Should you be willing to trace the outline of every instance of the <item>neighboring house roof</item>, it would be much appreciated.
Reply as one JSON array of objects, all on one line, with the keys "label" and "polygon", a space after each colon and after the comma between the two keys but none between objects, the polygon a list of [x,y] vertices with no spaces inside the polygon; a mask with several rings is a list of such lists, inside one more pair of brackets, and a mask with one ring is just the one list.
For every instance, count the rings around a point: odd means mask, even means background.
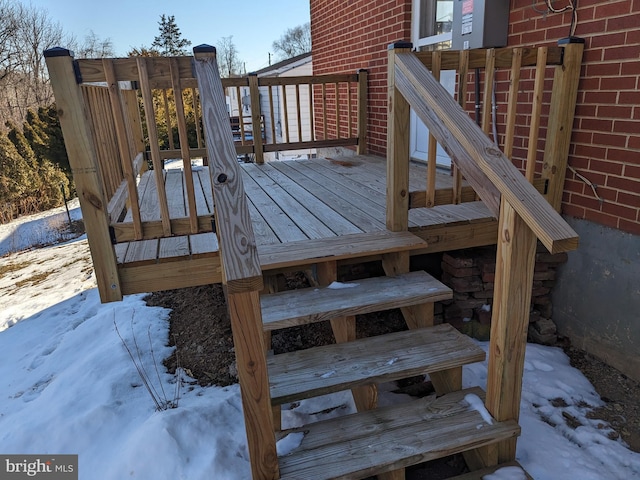
[{"label": "neighboring house roof", "polygon": [[307,52],[274,64],[253,72],[259,76],[277,76],[287,71],[312,61],[312,52]]}]

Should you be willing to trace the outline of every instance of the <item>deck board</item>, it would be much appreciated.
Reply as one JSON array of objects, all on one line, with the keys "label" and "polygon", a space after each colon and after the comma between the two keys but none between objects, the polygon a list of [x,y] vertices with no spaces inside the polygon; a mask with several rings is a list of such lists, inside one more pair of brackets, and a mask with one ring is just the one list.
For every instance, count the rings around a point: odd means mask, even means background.
[{"label": "deck board", "polygon": [[218,242],[216,234],[212,232],[206,233],[191,235],[190,234],[189,239],[191,255],[195,258],[205,256],[212,256],[214,252],[218,250]]},{"label": "deck board", "polygon": [[[339,236],[386,231],[385,221],[386,161],[380,157],[360,155],[338,159],[324,158],[269,162],[263,165],[241,164],[253,229],[258,247],[277,246],[282,243],[318,241]],[[145,286],[141,279],[152,279],[150,267],[161,268],[164,276],[188,276],[188,262],[195,264],[211,258],[215,265],[204,274],[210,281],[219,281],[218,243],[214,233],[200,233],[160,239],[120,243],[115,246],[116,255],[124,276],[132,285],[124,290],[132,294]],[[420,208],[409,210],[409,229],[428,242],[429,246],[423,251],[441,251],[450,247],[452,239],[458,239],[455,248],[462,248],[467,244],[489,244],[495,239],[497,224],[481,201],[455,205],[441,205],[434,208]],[[165,173],[165,187],[169,195],[168,204],[172,219],[187,219],[188,209],[183,169],[170,170]],[[203,218],[213,214],[213,197],[208,167],[194,167],[192,174],[194,180],[196,207],[201,226],[208,224]],[[138,187],[140,212],[144,222],[160,220],[154,173],[150,170],[141,176]],[[410,168],[410,190],[420,192],[426,188],[426,166],[412,162]],[[437,173],[437,188],[451,188],[452,180],[448,174]],[[184,266],[159,266],[165,262],[186,261]],[[132,217],[130,209],[122,221],[131,225]],[[196,281],[185,277],[179,284]],[[158,226],[152,226],[154,232],[158,231]],[[165,279],[163,285],[171,283]]]},{"label": "deck board", "polygon": [[[314,216],[299,199],[293,196],[273,179],[264,173],[264,169],[253,164],[249,164],[244,167],[245,176],[250,175],[262,189],[283,211],[287,212],[289,217],[308,238],[323,238],[336,235],[326,224]],[[266,169],[270,169],[267,165]]]},{"label": "deck board", "polygon": [[326,225],[337,235],[343,235],[355,233],[362,233],[362,230],[346,219],[326,204],[319,198],[310,193],[270,164],[266,164],[258,167],[262,172],[280,185],[288,192],[297,199],[318,219]]},{"label": "deck board", "polygon": [[194,167],[193,172],[196,206],[197,215],[211,215],[213,211],[213,199],[211,187],[211,183],[208,169],[203,169],[199,167]]},{"label": "deck board", "polygon": [[377,215],[372,216],[361,210],[359,205],[354,204],[351,198],[337,194],[335,189],[330,185],[324,185],[309,177],[295,168],[294,162],[273,162],[275,168],[284,173],[297,183],[317,197],[322,198],[324,202],[351,222],[363,231],[368,232],[385,229],[384,216],[380,211]]},{"label": "deck board", "polygon": [[171,169],[173,170],[167,170],[165,177],[165,189],[167,193],[168,206],[169,210],[170,218],[178,218],[186,216],[185,201],[185,192],[183,188],[183,180],[184,176],[182,170]]},{"label": "deck board", "polygon": [[296,224],[291,219],[287,214],[260,186],[251,176],[245,174],[244,181],[245,191],[249,200],[261,214],[268,225],[276,235],[281,243],[306,239],[308,238]]}]

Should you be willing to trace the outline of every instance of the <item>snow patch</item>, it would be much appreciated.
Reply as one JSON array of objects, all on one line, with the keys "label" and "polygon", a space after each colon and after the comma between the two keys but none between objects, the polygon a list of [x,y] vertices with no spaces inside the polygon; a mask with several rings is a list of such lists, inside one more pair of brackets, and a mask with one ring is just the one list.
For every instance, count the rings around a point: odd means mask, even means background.
[{"label": "snow patch", "polygon": [[484,421],[490,425],[494,424],[493,423],[493,419],[488,411],[485,406],[483,401],[475,394],[466,394],[464,400],[469,404],[471,409],[477,411],[482,417]]},{"label": "snow patch", "polygon": [[353,288],[359,286],[359,284],[357,283],[344,283],[335,281],[328,285],[327,288],[332,289],[340,289]]},{"label": "snow patch", "polygon": [[493,473],[482,477],[482,480],[527,480],[525,473],[520,467],[514,466],[507,467],[503,467],[497,470]]},{"label": "snow patch", "polygon": [[277,441],[276,445],[277,455],[280,457],[288,455],[294,451],[295,449],[299,447],[304,437],[304,432],[297,432],[295,433],[291,433],[287,435],[283,438]]}]

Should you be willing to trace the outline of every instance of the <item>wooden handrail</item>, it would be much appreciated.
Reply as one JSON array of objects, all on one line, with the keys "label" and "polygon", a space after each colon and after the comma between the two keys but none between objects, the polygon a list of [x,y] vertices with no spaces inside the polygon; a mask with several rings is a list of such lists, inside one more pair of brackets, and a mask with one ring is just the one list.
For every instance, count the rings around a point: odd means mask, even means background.
[{"label": "wooden handrail", "polygon": [[221,82],[216,63],[215,50],[196,53],[194,67],[201,99],[206,147],[210,163],[209,169],[215,198],[215,219],[223,268],[223,278],[229,292],[242,292],[262,289],[262,274],[249,211],[242,181],[242,174],[238,163]]},{"label": "wooden handrail", "polygon": [[279,473],[267,369],[262,317],[260,308],[259,291],[263,289],[262,273],[240,168],[238,164],[221,81],[217,67],[215,48],[203,45],[194,49],[194,68],[198,83],[203,113],[203,125],[210,165],[211,182],[215,198],[215,218],[219,243],[223,282],[226,286],[227,300],[233,335],[238,376],[240,380],[246,431],[253,479],[279,479]]},{"label": "wooden handrail", "polygon": [[420,60],[413,53],[396,53],[395,58],[395,86],[407,100],[420,118],[452,157],[481,198],[495,215],[499,216],[499,201],[503,195],[551,253],[571,250],[577,248],[578,236],[560,216],[539,194],[502,152],[486,136],[467,114],[434,78]]}]

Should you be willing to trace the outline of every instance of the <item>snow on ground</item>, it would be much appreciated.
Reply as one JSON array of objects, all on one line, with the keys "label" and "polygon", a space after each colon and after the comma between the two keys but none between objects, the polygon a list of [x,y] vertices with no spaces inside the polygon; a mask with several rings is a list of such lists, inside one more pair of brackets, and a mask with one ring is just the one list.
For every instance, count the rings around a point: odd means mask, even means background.
[{"label": "snow on ground", "polygon": [[[168,309],[146,306],[141,295],[129,296],[119,303],[100,304],[85,237],[62,244],[5,255],[0,261],[0,453],[79,454],[80,479],[212,479],[246,480],[250,475],[239,388],[200,387],[187,377],[170,375],[161,363],[168,354]],[[517,459],[538,480],[640,479],[640,456],[607,437],[610,428],[602,421],[586,418],[591,406],[599,405],[601,401],[586,378],[569,364],[568,358],[558,349],[529,344],[527,351],[521,412],[522,435],[518,443]],[[305,401],[282,412],[284,426],[293,426],[355,411],[350,395],[345,392]],[[45,215],[0,228],[0,242],[4,247],[9,232],[20,232],[11,245],[27,248],[31,238],[41,245],[52,220]],[[464,367],[465,386],[486,385],[487,367],[485,363]],[[157,400],[162,406],[178,403],[177,408],[157,409],[137,370],[143,369]],[[389,386],[383,386],[380,403],[384,405],[407,400],[387,391]],[[296,447],[300,439],[292,436],[279,443],[281,453]],[[582,425],[574,429],[568,426],[566,418],[572,418]]]},{"label": "snow on ground", "polygon": [[[36,246],[48,245],[71,237],[63,231],[68,225],[68,218],[64,206],[34,215],[24,216],[8,224],[0,224],[0,257],[8,253],[21,251]],[[78,200],[73,198],[68,204],[70,216],[74,221],[82,218]]]}]

